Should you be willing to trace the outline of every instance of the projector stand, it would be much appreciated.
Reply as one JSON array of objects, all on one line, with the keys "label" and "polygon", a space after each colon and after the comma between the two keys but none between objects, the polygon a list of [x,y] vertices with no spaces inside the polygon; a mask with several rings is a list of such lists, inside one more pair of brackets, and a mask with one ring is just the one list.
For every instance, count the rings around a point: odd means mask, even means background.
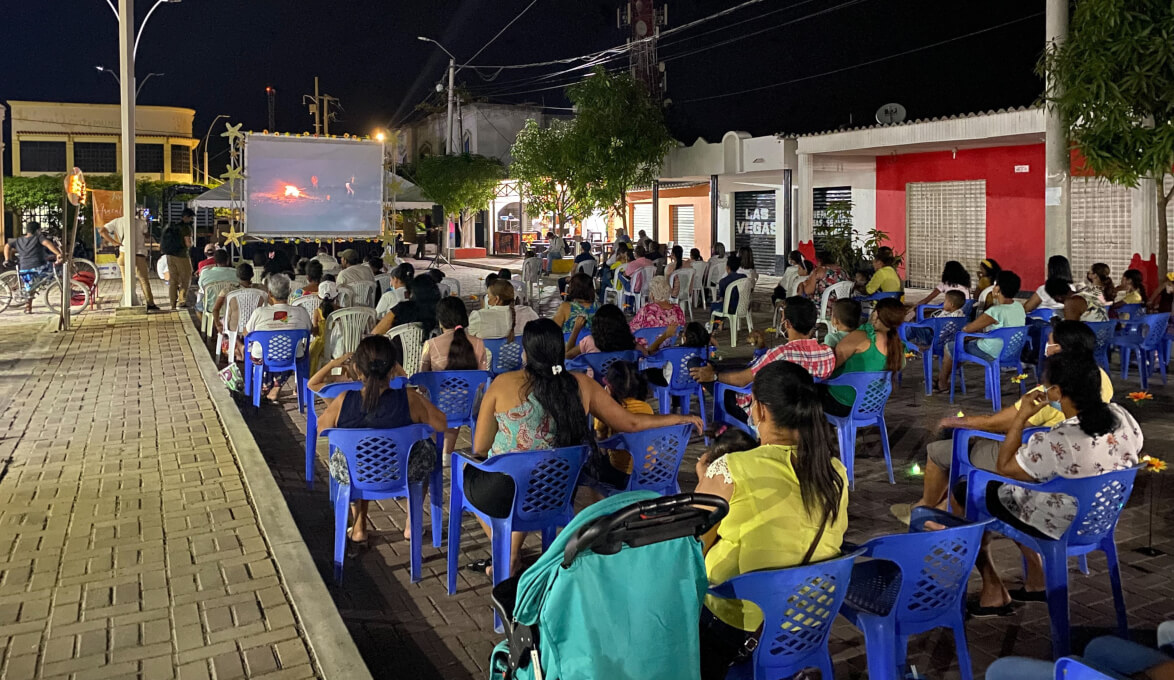
[{"label": "projector stand", "polygon": [[441,265],[441,261],[455,271],[455,267],[444,254],[444,249],[440,243],[442,234],[439,234],[437,241],[437,250],[432,260],[426,269],[431,269],[435,268],[439,269]]}]

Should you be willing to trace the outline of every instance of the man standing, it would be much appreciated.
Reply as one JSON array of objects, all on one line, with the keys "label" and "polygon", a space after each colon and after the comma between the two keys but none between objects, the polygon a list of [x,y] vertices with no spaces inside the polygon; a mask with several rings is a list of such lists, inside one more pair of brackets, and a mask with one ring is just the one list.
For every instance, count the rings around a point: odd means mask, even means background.
[{"label": "man standing", "polygon": [[[141,286],[148,311],[158,311],[159,307],[155,304],[149,278],[149,271],[146,252],[146,240],[148,233],[148,227],[147,222],[139,217],[134,217],[134,227],[138,233],[133,265],[138,279]],[[103,239],[119,247],[118,263],[120,267],[124,269],[128,266],[127,260],[128,255],[122,246],[124,238],[131,227],[129,218],[123,215],[99,227],[99,232]]]},{"label": "man standing", "polygon": [[193,210],[186,208],[182,211],[180,221],[169,224],[161,233],[160,244],[161,254],[166,257],[169,276],[169,301],[173,311],[179,307],[186,308],[192,275],[190,252],[193,222],[195,214]]},{"label": "man standing", "polygon": [[[18,256],[18,271],[22,273],[34,271],[46,271],[49,266],[46,256],[47,252],[52,252],[60,262],[61,253],[52,240],[40,232],[39,222],[31,221],[25,224],[25,236],[9,240],[4,247],[4,261],[10,260],[14,251]],[[32,296],[28,295],[26,301],[25,314],[31,314]]]},{"label": "man standing", "polygon": [[353,249],[348,249],[339,254],[344,267],[336,276],[336,284],[342,285],[357,281],[365,281],[374,282],[374,274],[370,267],[366,266],[358,266],[362,264],[362,258],[357,251]]}]

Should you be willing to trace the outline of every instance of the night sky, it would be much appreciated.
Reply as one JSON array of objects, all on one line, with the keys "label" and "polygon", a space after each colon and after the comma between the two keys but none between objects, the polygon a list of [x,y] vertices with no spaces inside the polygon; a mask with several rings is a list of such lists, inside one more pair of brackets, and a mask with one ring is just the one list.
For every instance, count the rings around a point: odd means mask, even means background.
[{"label": "night sky", "polygon": [[[1043,3],[1002,0],[978,3],[950,0],[766,0],[730,15],[662,39],[659,57],[666,62],[670,126],[677,138],[690,143],[699,135],[714,140],[735,128],[759,135],[780,132],[810,132],[871,123],[877,107],[890,101],[904,104],[911,119],[1032,104],[1043,87],[1033,70],[1044,45]],[[416,40],[418,34],[438,39],[461,60],[469,58],[531,0],[422,0],[306,2],[298,0],[186,0],[161,6],[151,18],[139,51],[137,73],[164,72],[144,85],[140,104],[189,106],[197,111],[194,135],[201,138],[215,114],[226,113],[249,130],[266,128],[266,85],[277,88],[277,129],[294,132],[311,129],[312,120],[300,102],[318,74],[324,91],[341,99],[344,110],[331,132],[369,133],[373,128],[404,121],[442,78],[447,59],[436,46]],[[103,0],[4,2],[4,39],[0,41],[0,99],[117,103],[118,91],[114,79],[93,69],[99,64],[118,69],[116,17]],[[569,57],[623,44],[627,31],[615,28],[618,0],[541,0],[475,60],[479,65],[516,64]],[[470,70],[457,75],[469,90],[492,101],[534,102],[553,107],[568,106],[560,87],[569,75],[534,82],[567,66],[504,72],[492,83]],[[737,1],[670,0],[670,29],[734,5]],[[869,65],[854,66],[1003,24],[993,30]],[[692,100],[798,79],[792,84],[703,101]],[[154,1],[138,0],[139,22]],[[626,65],[626,55],[607,64],[608,68]]]}]

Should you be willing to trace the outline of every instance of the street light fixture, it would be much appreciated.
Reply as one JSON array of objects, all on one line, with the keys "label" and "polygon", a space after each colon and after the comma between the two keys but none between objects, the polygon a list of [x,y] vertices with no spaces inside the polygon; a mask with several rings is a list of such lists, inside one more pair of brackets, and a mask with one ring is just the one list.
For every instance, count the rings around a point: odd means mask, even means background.
[{"label": "street light fixture", "polygon": [[[145,26],[154,11],[162,4],[178,4],[183,0],[156,0],[155,4],[148,11],[140,25],[134,41],[133,52],[134,56],[137,57],[137,50],[142,33]],[[106,0],[108,5],[111,9],[117,19],[119,15],[118,9],[115,6],[113,0]]]},{"label": "street light fixture", "polygon": [[[153,72],[146,75],[137,85],[135,94],[136,100],[145,84],[152,76],[158,76],[163,77],[166,73],[157,72]],[[121,81],[117,72],[111,69],[99,65],[95,67],[98,71],[108,73],[121,85]]]},{"label": "street light fixture", "polygon": [[204,184],[207,185],[209,181],[209,161],[208,148],[207,146],[211,131],[217,122],[222,118],[229,118],[229,114],[219,114],[213,119],[203,140],[203,160]]}]

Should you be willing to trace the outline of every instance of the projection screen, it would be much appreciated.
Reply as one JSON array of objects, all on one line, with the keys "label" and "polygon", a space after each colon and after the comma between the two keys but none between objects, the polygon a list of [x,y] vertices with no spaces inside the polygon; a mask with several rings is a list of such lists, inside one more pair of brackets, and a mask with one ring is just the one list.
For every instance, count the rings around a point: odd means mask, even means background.
[{"label": "projection screen", "polygon": [[244,147],[245,200],[245,230],[248,235],[259,237],[322,237],[333,238],[372,237],[380,234],[383,203],[383,143],[368,140],[248,134]]}]

